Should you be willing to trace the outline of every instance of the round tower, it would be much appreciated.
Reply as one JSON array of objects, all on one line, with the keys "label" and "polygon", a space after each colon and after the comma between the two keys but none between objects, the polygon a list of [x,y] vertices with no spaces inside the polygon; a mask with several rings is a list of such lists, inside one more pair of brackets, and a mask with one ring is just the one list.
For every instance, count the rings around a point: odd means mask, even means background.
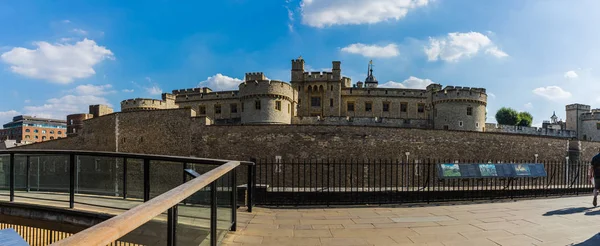
[{"label": "round tower", "polygon": [[296,103],[293,99],[294,92],[290,84],[281,81],[269,80],[249,80],[252,78],[263,78],[262,73],[247,73],[245,82],[239,85],[239,90],[240,100],[242,104],[241,115],[241,124],[290,124]]},{"label": "round tower", "polygon": [[487,97],[486,90],[481,88],[457,87],[450,86],[432,93],[433,124],[435,129],[472,131],[485,131]]},{"label": "round tower", "polygon": [[138,98],[134,98],[136,99],[131,99],[123,100],[121,103],[121,112],[135,111],[146,110],[154,110],[167,109],[167,103],[161,100],[154,99]]}]

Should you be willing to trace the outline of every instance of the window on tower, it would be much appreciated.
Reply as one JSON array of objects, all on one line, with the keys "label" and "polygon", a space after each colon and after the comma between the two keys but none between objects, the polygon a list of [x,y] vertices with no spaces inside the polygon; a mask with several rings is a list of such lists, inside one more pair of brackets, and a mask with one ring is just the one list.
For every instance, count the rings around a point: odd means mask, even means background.
[{"label": "window on tower", "polygon": [[383,106],[383,112],[389,112],[390,104],[389,102],[383,102],[382,108]]},{"label": "window on tower", "polygon": [[321,105],[321,97],[311,97],[311,106],[314,107],[320,107]]},{"label": "window on tower", "polygon": [[365,105],[365,111],[367,112],[371,112],[372,110],[372,103],[370,102],[366,102]]},{"label": "window on tower", "polygon": [[471,107],[467,107],[467,115],[471,116],[472,114],[472,112],[473,108]]},{"label": "window on tower", "polygon": [[417,109],[418,113],[424,113],[425,105],[425,104],[420,103],[419,105],[418,103],[418,107]]},{"label": "window on tower", "polygon": [[407,112],[408,104],[406,103],[401,103],[400,106],[400,112],[405,113]]}]

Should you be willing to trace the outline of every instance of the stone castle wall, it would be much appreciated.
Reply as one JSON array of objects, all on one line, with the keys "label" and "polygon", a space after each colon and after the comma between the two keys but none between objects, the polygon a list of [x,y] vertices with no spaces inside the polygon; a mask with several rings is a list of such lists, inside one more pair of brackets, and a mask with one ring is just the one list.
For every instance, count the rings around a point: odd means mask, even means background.
[{"label": "stone castle wall", "polygon": [[485,131],[488,132],[509,133],[514,134],[523,134],[532,135],[547,136],[565,138],[576,138],[576,132],[571,130],[561,130],[548,128],[548,129],[533,127],[516,126],[508,125],[502,125],[491,123],[485,123],[486,127]]},{"label": "stone castle wall", "polygon": [[[21,148],[35,149],[40,148],[110,151],[204,157],[243,160],[254,158],[272,158],[277,155],[287,158],[335,158],[346,159],[351,158],[392,159],[405,158],[405,152],[410,152],[410,158],[421,159],[434,158],[439,159],[484,160],[532,160],[535,154],[539,154],[539,160],[563,161],[567,153],[568,140],[548,137],[493,133],[376,127],[312,125],[278,125],[206,126],[206,117],[191,117],[193,112],[188,109],[174,109],[157,111],[139,111],[113,114],[85,121],[85,127],[81,134],[75,137],[29,145]],[[582,142],[582,159],[588,160],[597,153],[600,143],[594,142]]]}]

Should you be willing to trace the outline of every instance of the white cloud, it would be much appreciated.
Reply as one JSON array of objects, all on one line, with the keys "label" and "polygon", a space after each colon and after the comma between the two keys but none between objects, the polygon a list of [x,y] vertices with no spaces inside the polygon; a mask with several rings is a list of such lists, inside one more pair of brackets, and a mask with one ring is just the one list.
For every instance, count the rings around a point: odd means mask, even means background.
[{"label": "white cloud", "polygon": [[110,94],[110,93],[114,93],[116,91],[110,90],[113,86],[109,84],[103,85],[94,85],[88,84],[86,85],[80,85],[76,87],[73,91],[78,94],[81,95],[94,95],[94,96]]},{"label": "white cloud", "polygon": [[123,89],[122,92],[129,93],[133,93],[134,91],[134,89]]},{"label": "white cloud", "polygon": [[52,98],[48,100],[44,105],[38,106],[26,106],[24,107],[26,114],[40,117],[44,117],[58,119],[62,119],[66,118],[66,115],[78,113],[84,113],[88,111],[89,105],[97,104],[101,104],[110,105],[107,99],[105,98],[92,95],[67,95],[60,98]]},{"label": "white cloud", "polygon": [[488,48],[485,53],[499,58],[506,57],[508,56],[508,54],[498,48],[499,47],[493,46],[495,47]]},{"label": "white cloud", "polygon": [[[294,31],[294,27],[293,23],[295,19],[294,14],[294,13],[290,8],[289,6],[285,6],[286,9],[288,14],[288,28],[290,32],[292,32]],[[285,0],[286,4],[288,5],[292,2],[289,0]]]},{"label": "white cloud", "polygon": [[69,20],[62,20],[61,22],[67,24],[72,22]]},{"label": "white cloud", "polygon": [[490,98],[495,99],[496,97],[496,95],[492,93],[487,93],[489,99]]},{"label": "white cloud", "polygon": [[94,66],[106,59],[114,59],[113,52],[102,46],[98,46],[94,40],[85,39],[74,44],[51,44],[47,42],[39,42],[33,43],[38,47],[34,50],[20,47],[14,48],[0,56],[1,60],[10,65],[10,70],[15,73],[25,76],[38,79],[43,79],[62,84],[67,84],[72,82],[76,79],[80,79],[89,77],[95,74]]},{"label": "white cloud", "polygon": [[30,99],[26,99],[25,101],[24,99],[24,103],[29,103],[32,101]]},{"label": "white cloud", "polygon": [[411,10],[418,7],[426,6],[430,0],[304,0],[301,2],[302,20],[304,24],[314,27],[321,28],[328,26],[355,24],[372,24],[390,20],[398,20],[403,18]]},{"label": "white cloud", "polygon": [[355,43],[357,44],[352,44],[341,49],[342,53],[343,52],[354,54],[358,54],[363,56],[372,58],[376,57],[381,58],[385,58],[398,56],[400,53],[397,44],[389,44],[385,46],[372,45],[368,45],[360,43]]},{"label": "white cloud", "polygon": [[524,108],[527,109],[532,109],[533,108],[533,104],[531,102],[527,102],[529,103],[524,104]]},{"label": "white cloud", "polygon": [[11,121],[13,117],[18,115],[20,114],[18,111],[14,110],[11,110],[7,111],[0,111],[0,125],[2,125]]},{"label": "white cloud", "polygon": [[145,88],[146,92],[150,94],[151,95],[161,95],[163,92],[161,88],[157,85],[152,85],[154,86],[146,87]]},{"label": "white cloud", "polygon": [[541,96],[549,100],[557,100],[569,98],[573,95],[571,93],[564,90],[560,87],[556,86],[548,86],[546,87],[540,87],[533,90],[533,93],[537,95]]},{"label": "white cloud", "polygon": [[199,83],[197,87],[208,87],[215,91],[224,90],[237,90],[239,86],[239,84],[243,82],[243,80],[226,76],[219,73],[215,75],[210,77],[209,77],[205,80]]},{"label": "white cloud", "polygon": [[41,117],[59,119],[65,119],[66,115],[78,113],[84,113],[88,111],[89,105],[102,104],[112,106],[107,99],[101,96],[106,94],[113,93],[111,85],[101,85],[97,86],[91,85],[81,85],[69,91],[75,93],[70,95],[66,95],[59,98],[52,98],[47,100],[45,104],[37,106],[24,106],[25,114]]},{"label": "white cloud", "polygon": [[565,78],[570,79],[574,79],[578,78],[578,74],[574,71],[573,70],[566,72],[564,75]]},{"label": "white cloud", "polygon": [[501,58],[509,55],[502,51],[486,36],[477,32],[470,32],[466,33],[449,33],[447,37],[435,38],[429,38],[429,46],[426,46],[424,49],[429,61],[436,61],[439,59],[449,62],[455,62],[463,58],[467,58],[478,54],[481,50],[486,49],[484,53]]},{"label": "white cloud", "polygon": [[410,76],[410,77],[402,82],[398,82],[390,81],[380,85],[379,87],[386,88],[399,88],[418,89],[424,89],[430,84],[434,83],[434,82],[428,79],[422,79],[412,76]]},{"label": "white cloud", "polygon": [[70,31],[80,35],[84,36],[88,34],[88,31],[81,29],[80,29],[77,28],[73,29]]}]

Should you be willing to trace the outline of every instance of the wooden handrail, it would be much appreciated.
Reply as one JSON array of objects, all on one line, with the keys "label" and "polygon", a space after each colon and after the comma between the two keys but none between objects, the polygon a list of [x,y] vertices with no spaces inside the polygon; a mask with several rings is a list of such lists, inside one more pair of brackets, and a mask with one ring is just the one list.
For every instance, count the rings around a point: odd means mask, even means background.
[{"label": "wooden handrail", "polygon": [[162,194],[121,214],[87,229],[82,231],[52,245],[68,246],[73,245],[107,245],[115,241],[149,221],[205,187],[235,168],[241,164],[237,161],[230,161],[200,176]]}]

